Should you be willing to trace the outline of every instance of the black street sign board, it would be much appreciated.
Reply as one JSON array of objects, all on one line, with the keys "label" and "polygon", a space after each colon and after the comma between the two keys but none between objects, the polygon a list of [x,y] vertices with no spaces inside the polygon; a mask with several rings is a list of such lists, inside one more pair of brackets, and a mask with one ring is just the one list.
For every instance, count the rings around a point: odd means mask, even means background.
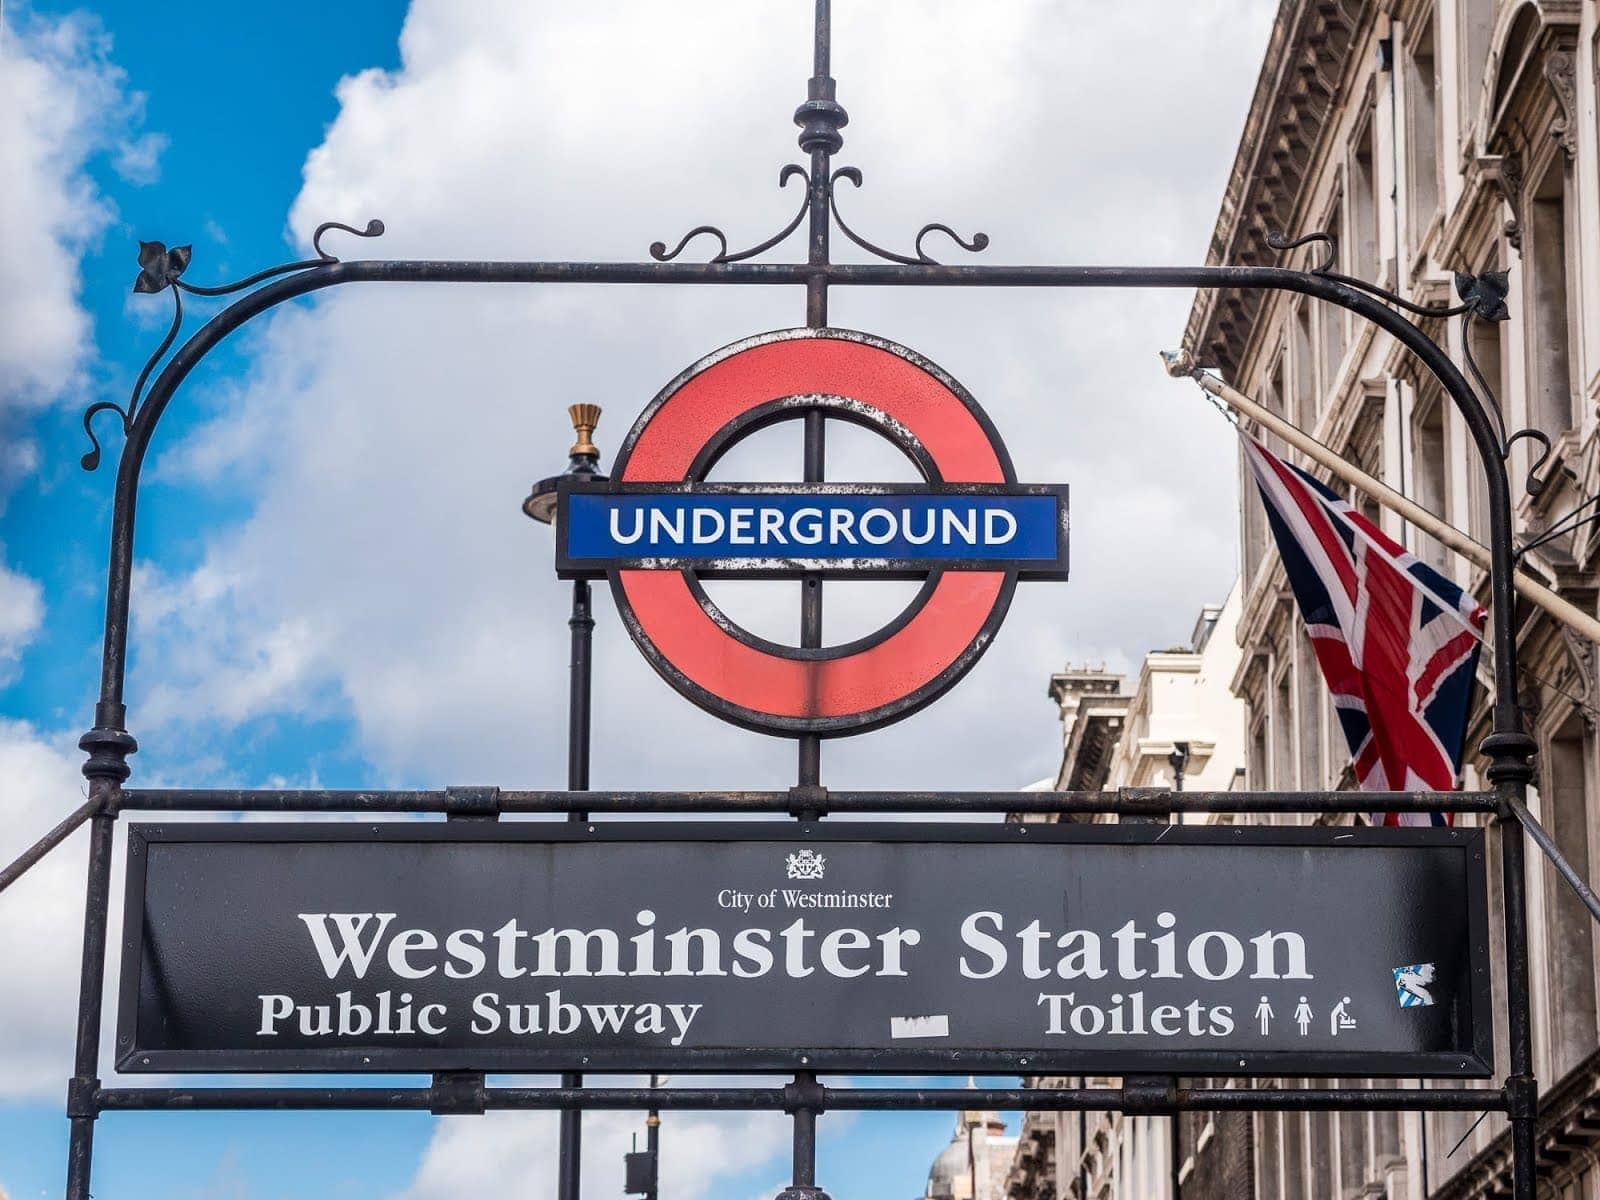
[{"label": "black street sign board", "polygon": [[123,1071],[778,1070],[1320,1076],[1488,1076],[1492,1062],[1483,839],[1480,830],[1034,824],[1030,825],[385,822],[380,824],[180,824],[131,828],[117,1065]]}]

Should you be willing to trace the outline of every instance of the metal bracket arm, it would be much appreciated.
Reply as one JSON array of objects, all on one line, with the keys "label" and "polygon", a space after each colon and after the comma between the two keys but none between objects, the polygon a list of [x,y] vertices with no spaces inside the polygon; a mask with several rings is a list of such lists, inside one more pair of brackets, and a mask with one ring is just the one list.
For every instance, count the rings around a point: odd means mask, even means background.
[{"label": "metal bracket arm", "polygon": [[1536,1078],[1531,1075],[1513,1075],[1506,1078],[1504,1090],[1506,1106],[1505,1110],[1509,1119],[1532,1119],[1537,1116],[1538,1098],[1538,1087]]},{"label": "metal bracket arm", "polygon": [[487,1109],[487,1096],[484,1073],[475,1072],[441,1072],[433,1075],[429,1092],[429,1111],[435,1115],[482,1115]]},{"label": "metal bracket arm", "polygon": [[449,818],[496,820],[501,811],[501,793],[499,788],[494,786],[478,786],[474,787],[446,787],[445,792],[444,810]]},{"label": "metal bracket arm", "polygon": [[1567,860],[1552,838],[1522,801],[1508,792],[1503,800],[1502,819],[1520,825],[1588,910],[1593,920],[1600,922],[1600,900],[1584,878]]},{"label": "metal bracket arm", "polygon": [[816,1081],[814,1076],[803,1075],[784,1086],[782,1107],[784,1112],[791,1114],[802,1112],[820,1113],[826,1110],[828,1096],[828,1089]]},{"label": "metal bracket arm", "polygon": [[97,1077],[79,1075],[69,1078],[67,1086],[66,1115],[71,1118],[97,1119],[99,1113],[98,1096],[101,1082]]},{"label": "metal bracket arm", "polygon": [[1148,1116],[1169,1115],[1178,1112],[1179,1098],[1176,1078],[1168,1076],[1129,1076],[1124,1079],[1122,1091],[1122,1111],[1128,1115]]},{"label": "metal bracket arm", "polygon": [[1163,822],[1167,821],[1173,808],[1173,792],[1166,788],[1117,788],[1117,797],[1124,816],[1137,818],[1158,819]]},{"label": "metal bracket arm", "polygon": [[828,811],[829,789],[820,785],[809,784],[794,786],[788,789],[788,812],[791,817],[802,820],[816,820],[826,815]]}]

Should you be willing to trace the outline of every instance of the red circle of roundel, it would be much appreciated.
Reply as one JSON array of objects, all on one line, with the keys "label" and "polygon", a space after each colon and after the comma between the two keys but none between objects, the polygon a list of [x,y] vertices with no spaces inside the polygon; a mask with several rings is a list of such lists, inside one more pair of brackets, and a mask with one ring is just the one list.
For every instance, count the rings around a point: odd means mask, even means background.
[{"label": "red circle of roundel", "polygon": [[[1013,572],[937,572],[911,609],[880,633],[841,652],[791,650],[739,636],[714,619],[682,571],[623,570],[612,574],[613,590],[625,622],[648,659],[677,690],[718,715],[751,728],[773,733],[834,735],[858,732],[905,717],[941,694],[977,662],[1008,607],[1015,581]],[[949,376],[903,347],[856,331],[798,328],[736,342],[694,365],[659,394],[629,433],[616,459],[614,478],[629,483],[686,481],[707,452],[742,434],[741,420],[793,397],[796,417],[804,411],[806,397],[845,402],[844,411],[877,428],[936,471],[938,483],[1014,483],[1012,467],[999,438],[974,400]]]}]

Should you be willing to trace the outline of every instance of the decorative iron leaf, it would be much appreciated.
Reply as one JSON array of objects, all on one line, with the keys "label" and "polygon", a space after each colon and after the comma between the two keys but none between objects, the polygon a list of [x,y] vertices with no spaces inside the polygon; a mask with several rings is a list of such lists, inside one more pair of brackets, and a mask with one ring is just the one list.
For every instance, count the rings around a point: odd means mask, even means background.
[{"label": "decorative iron leaf", "polygon": [[180,277],[188,267],[192,257],[192,246],[188,245],[168,248],[161,241],[141,241],[138,259],[141,269],[133,288],[136,293],[153,294],[164,290]]},{"label": "decorative iron leaf", "polygon": [[1506,321],[1510,316],[1506,302],[1509,286],[1508,271],[1490,271],[1476,276],[1458,272],[1455,276],[1455,284],[1458,295],[1482,319],[1493,322]]}]

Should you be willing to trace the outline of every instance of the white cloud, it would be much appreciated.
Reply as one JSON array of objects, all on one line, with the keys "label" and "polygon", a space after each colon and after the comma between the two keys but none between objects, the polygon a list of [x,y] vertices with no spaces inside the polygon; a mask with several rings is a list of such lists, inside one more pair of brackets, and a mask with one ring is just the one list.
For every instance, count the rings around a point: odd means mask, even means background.
[{"label": "white cloud", "polygon": [[[486,1195],[553,1194],[557,1163],[557,1115],[496,1112],[479,1117],[441,1119],[411,1185],[394,1200],[463,1200]],[[788,1120],[782,1114],[669,1112],[662,1115],[660,1194],[686,1200],[701,1200],[722,1179],[763,1166],[787,1145],[790,1135]],[[604,1111],[585,1115],[583,1133],[583,1187],[586,1195],[622,1196],[624,1152],[644,1144],[644,1113]]]},{"label": "white cloud", "polygon": [[[97,188],[87,169],[97,155],[111,154],[115,169],[130,178],[153,179],[163,139],[136,131],[142,115],[142,98],[126,91],[124,73],[109,60],[110,42],[93,18],[80,14],[52,20],[23,17],[20,23],[0,13],[0,227],[0,277],[9,282],[0,292],[0,515],[17,483],[35,469],[38,454],[26,424],[28,412],[71,395],[81,400],[86,368],[93,356],[90,321],[81,303],[81,256],[113,219],[113,208]],[[20,656],[43,621],[43,602],[38,583],[8,566],[0,553],[0,687],[11,681]]]},{"label": "white cloud", "polygon": [[0,289],[0,415],[7,406],[49,402],[83,381],[81,373],[92,352],[89,319],[79,303],[81,255],[114,219],[114,208],[96,187],[86,168],[100,154],[110,155],[114,169],[136,183],[153,180],[164,141],[159,135],[139,132],[143,98],[126,90],[124,72],[110,61],[111,42],[94,18],[80,13],[53,20],[24,16],[18,24],[8,17],[0,28],[0,175],[7,183],[0,195],[0,225],[10,232],[0,242],[0,277],[28,284]]},{"label": "white cloud", "polygon": [[[86,834],[81,830],[0,895],[0,961],[8,965],[0,974],[0,1012],[7,1014],[0,1026],[0,1098],[59,1098],[72,1065],[75,1006],[65,1000],[76,995],[82,936]],[[0,720],[0,799],[6,819],[0,823],[0,866],[8,863],[82,801],[86,789],[71,736],[48,736],[26,723]]]},{"label": "white cloud", "polygon": [[0,545],[0,688],[12,681],[22,652],[35,635],[43,620],[44,606],[41,587],[36,581],[7,567],[3,558],[3,545]]}]

